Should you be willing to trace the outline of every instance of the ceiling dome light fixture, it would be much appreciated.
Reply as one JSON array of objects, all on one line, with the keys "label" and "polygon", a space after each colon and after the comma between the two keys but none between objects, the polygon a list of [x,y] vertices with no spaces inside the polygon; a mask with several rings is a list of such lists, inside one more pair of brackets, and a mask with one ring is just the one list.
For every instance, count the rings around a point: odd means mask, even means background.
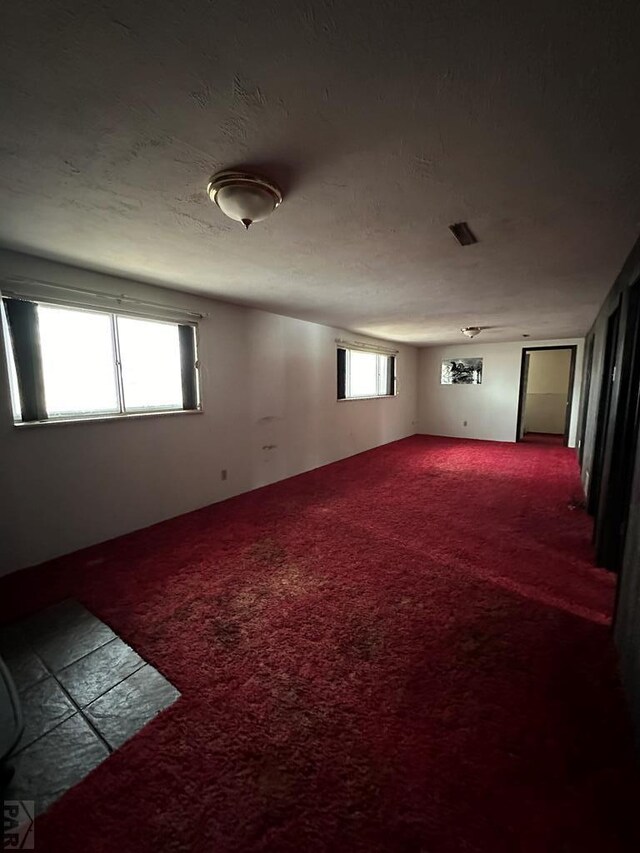
[{"label": "ceiling dome light fixture", "polygon": [[465,327],[460,330],[464,335],[470,338],[474,338],[482,331],[482,327]]},{"label": "ceiling dome light fixture", "polygon": [[255,222],[263,220],[273,212],[282,202],[282,193],[276,185],[265,178],[245,172],[232,170],[224,170],[214,174],[207,187],[207,192],[210,198],[226,216],[243,224],[246,229]]}]

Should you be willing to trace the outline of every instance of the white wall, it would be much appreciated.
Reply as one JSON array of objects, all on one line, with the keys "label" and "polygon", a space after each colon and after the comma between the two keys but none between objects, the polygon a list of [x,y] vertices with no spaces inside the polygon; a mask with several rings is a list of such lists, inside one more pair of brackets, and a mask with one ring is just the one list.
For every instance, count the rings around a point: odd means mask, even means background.
[{"label": "white wall", "polygon": [[[583,339],[568,339],[549,341],[533,341],[506,343],[475,343],[424,348],[420,351],[418,393],[419,433],[500,441],[515,441],[522,351],[527,347],[539,346],[578,345],[569,441],[570,447],[575,445],[578,415],[578,403],[582,369]],[[483,357],[483,378],[481,385],[440,385],[441,360],[455,357]]]},{"label": "white wall", "polygon": [[532,351],[530,352],[524,415],[524,432],[533,432],[557,434],[563,434],[565,429],[566,405],[570,379],[571,351],[566,349]]},{"label": "white wall", "polygon": [[[103,422],[13,427],[4,361],[0,366],[0,574],[43,561],[403,437],[417,432],[417,350],[408,346],[398,346],[398,397],[378,400],[336,401],[336,336],[364,339],[344,331],[69,267],[15,253],[0,251],[0,282],[18,276],[134,297],[210,314],[201,322],[199,339],[204,412]],[[221,469],[228,469],[228,480],[221,481]]]}]

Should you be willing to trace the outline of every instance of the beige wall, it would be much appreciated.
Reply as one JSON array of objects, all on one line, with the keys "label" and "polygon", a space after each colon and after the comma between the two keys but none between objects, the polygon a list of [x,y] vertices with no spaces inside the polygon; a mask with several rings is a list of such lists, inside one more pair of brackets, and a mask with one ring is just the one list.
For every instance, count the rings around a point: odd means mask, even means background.
[{"label": "beige wall", "polygon": [[567,395],[570,377],[571,351],[566,349],[534,351],[529,354],[529,367],[523,424],[524,432],[533,432],[563,434],[565,427]]},{"label": "beige wall", "polygon": [[571,350],[567,349],[553,349],[549,350],[540,350],[529,352],[529,370],[527,382],[527,393],[531,394],[546,393],[558,393],[566,395],[570,378]]},{"label": "beige wall", "polygon": [[[336,401],[336,336],[355,337],[344,331],[69,267],[0,250],[0,282],[23,276],[106,293],[118,293],[209,314],[200,324],[199,339],[204,412],[102,422],[13,427],[4,358],[0,370],[0,574],[34,564],[415,433],[417,428],[416,388],[417,350],[409,346],[398,346],[398,397],[375,400]],[[221,469],[228,470],[228,480],[221,481]]]},{"label": "beige wall", "polygon": [[[420,351],[418,391],[419,433],[502,441],[515,441],[518,410],[519,388],[522,353],[524,348],[534,346],[577,345],[577,354],[569,444],[575,446],[578,415],[578,403],[582,370],[583,338],[566,340],[532,341],[507,343],[484,343],[480,342],[424,348]],[[481,385],[440,385],[441,360],[455,357],[483,357],[483,380]]]}]

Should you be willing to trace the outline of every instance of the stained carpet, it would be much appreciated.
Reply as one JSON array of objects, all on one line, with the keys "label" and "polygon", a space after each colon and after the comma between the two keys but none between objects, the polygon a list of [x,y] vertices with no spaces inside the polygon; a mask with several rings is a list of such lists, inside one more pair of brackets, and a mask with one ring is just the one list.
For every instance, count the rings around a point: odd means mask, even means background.
[{"label": "stained carpet", "polygon": [[614,578],[591,565],[590,520],[578,506],[581,494],[574,451],[549,445],[493,443],[415,436],[4,579],[0,586],[3,616],[9,619],[71,595],[84,603],[175,684],[183,696],[36,821],[37,850],[154,852],[165,851],[400,851],[408,853],[544,853],[638,851],[632,823],[640,794],[609,628]]}]

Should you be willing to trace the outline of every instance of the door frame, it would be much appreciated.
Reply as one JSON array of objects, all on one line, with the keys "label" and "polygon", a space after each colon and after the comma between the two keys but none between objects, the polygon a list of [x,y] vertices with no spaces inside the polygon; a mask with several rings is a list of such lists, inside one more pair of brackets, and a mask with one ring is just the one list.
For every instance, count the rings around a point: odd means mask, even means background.
[{"label": "door frame", "polygon": [[516,430],[516,442],[522,441],[521,431],[526,393],[526,384],[528,379],[526,367],[527,355],[532,352],[547,350],[567,350],[571,351],[571,356],[568,391],[563,439],[564,446],[568,445],[573,403],[575,375],[577,356],[577,345],[558,345],[529,347],[524,346],[522,350],[520,373],[518,407]]},{"label": "door frame", "polygon": [[579,461],[582,467],[584,456],[584,449],[592,380],[593,367],[595,343],[595,335],[592,330],[585,339],[583,359],[583,367],[581,387],[579,418],[577,433],[577,446]]}]

